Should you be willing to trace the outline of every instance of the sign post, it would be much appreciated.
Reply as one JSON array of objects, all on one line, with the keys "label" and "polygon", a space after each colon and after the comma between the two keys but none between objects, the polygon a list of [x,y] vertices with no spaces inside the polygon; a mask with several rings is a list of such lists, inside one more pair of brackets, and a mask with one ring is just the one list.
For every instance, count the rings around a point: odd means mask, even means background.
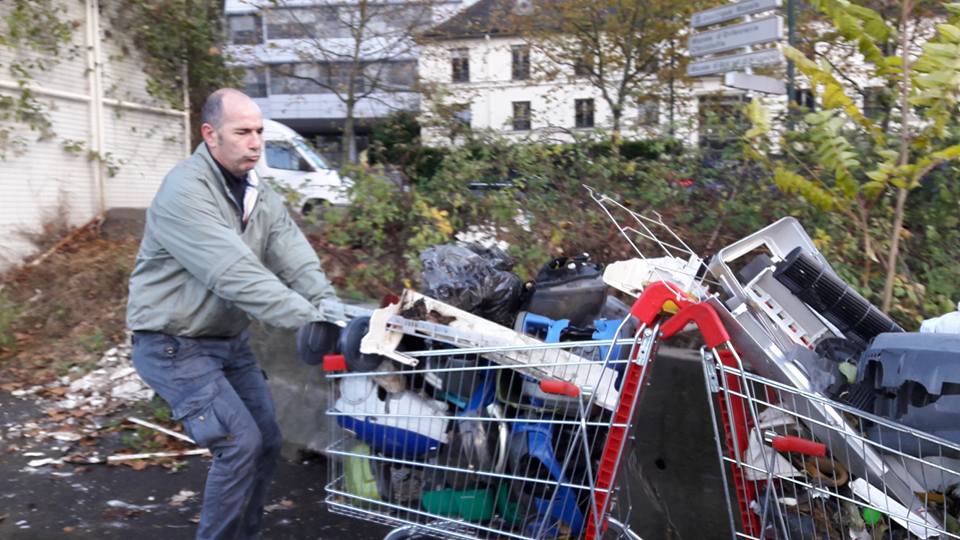
[{"label": "sign post", "polygon": [[[782,6],[782,0],[741,0],[741,1],[695,13],[691,18],[691,26],[694,30],[742,18],[743,22],[692,33],[688,42],[688,50],[697,60],[689,64],[687,70],[688,75],[696,77],[724,73],[724,84],[730,87],[750,91],[781,95],[786,93],[786,85],[781,81],[768,77],[752,75],[753,66],[781,65],[784,59],[782,52],[776,47],[753,50],[754,46],[778,42],[784,37],[784,22],[782,17],[775,15],[753,19],[754,15],[777,9]],[[731,55],[719,55],[731,51],[738,51]]]}]

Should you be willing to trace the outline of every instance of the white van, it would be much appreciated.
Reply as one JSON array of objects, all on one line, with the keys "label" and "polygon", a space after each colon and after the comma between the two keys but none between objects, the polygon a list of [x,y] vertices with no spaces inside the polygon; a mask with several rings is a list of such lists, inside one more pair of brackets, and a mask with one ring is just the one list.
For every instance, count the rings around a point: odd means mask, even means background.
[{"label": "white van", "polygon": [[264,119],[264,148],[255,169],[259,177],[287,189],[295,195],[295,200],[291,201],[295,208],[304,214],[322,210],[327,205],[341,206],[349,203],[347,191],[352,184],[351,180],[341,177],[337,171],[329,166],[307,141],[292,129],[276,121]]}]

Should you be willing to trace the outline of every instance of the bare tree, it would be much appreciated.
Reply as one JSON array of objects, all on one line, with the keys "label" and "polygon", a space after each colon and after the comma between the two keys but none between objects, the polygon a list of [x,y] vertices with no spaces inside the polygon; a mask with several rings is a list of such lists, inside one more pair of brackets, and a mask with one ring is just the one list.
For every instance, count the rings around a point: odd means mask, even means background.
[{"label": "bare tree", "polygon": [[630,103],[640,103],[658,88],[669,87],[682,68],[684,60],[676,46],[677,37],[682,35],[691,13],[705,3],[701,0],[542,0],[532,4],[532,15],[517,15],[518,26],[533,48],[549,59],[565,73],[589,82],[599,93],[610,109],[612,118],[611,139],[618,143],[624,119],[624,112]]},{"label": "bare tree", "polygon": [[264,9],[268,39],[290,39],[287,49],[292,61],[269,66],[273,78],[281,78],[271,85],[291,94],[330,93],[343,108],[342,155],[344,162],[357,162],[356,130],[359,106],[380,104],[389,108],[410,108],[416,102],[387,98],[390,93],[413,92],[416,79],[416,53],[413,33],[431,23],[434,4],[431,0],[412,2],[396,2],[360,0],[343,4],[323,4],[305,5],[303,1],[285,0],[272,0],[271,5]]}]

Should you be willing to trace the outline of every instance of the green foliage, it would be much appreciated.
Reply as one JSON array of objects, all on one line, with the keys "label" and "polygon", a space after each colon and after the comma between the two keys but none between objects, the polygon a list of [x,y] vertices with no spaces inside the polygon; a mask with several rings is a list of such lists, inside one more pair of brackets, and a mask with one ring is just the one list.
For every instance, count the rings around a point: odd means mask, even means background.
[{"label": "green foliage", "polygon": [[14,325],[18,319],[20,311],[19,306],[0,289],[0,350],[10,350],[14,349],[17,340],[14,334]]},{"label": "green foliage", "polygon": [[221,50],[224,38],[223,21],[223,2],[216,0],[130,0],[114,13],[112,22],[118,34],[128,41],[126,46],[141,49],[145,62],[144,68],[149,76],[148,91],[174,108],[183,108],[184,76],[189,88],[189,95],[195,126],[203,103],[212,91],[222,87],[235,85],[240,79],[240,68],[229,66]]},{"label": "green foliage", "polygon": [[[897,29],[887,24],[878,13],[845,0],[813,0],[812,5],[831,19],[842,40],[855,45],[867,60],[868,77],[881,81],[889,93],[887,111],[880,124],[867,118],[829,63],[818,64],[791,47],[783,49],[821,97],[821,111],[804,115],[778,145],[785,160],[769,159],[770,149],[766,141],[770,123],[757,106],[747,111],[755,126],[745,138],[749,146],[748,154],[773,173],[776,184],[785,192],[798,194],[814,207],[841,215],[839,231],[857,230],[861,254],[859,283],[865,288],[875,288],[876,270],[883,272],[883,293],[880,304],[887,310],[896,296],[915,308],[901,310],[906,318],[916,318],[923,308],[924,291],[911,288],[911,273],[917,270],[902,262],[901,251],[911,253],[919,237],[917,227],[905,218],[911,213],[907,195],[921,186],[932,171],[960,157],[960,148],[954,135],[958,128],[957,116],[960,111],[960,65],[955,61],[960,53],[960,16],[953,15],[922,48],[912,37],[914,21],[909,13],[904,13]],[[882,246],[885,254],[882,260],[876,256]]]},{"label": "green foliage", "polygon": [[90,332],[77,337],[78,344],[88,353],[102,353],[106,347],[107,339],[101,327],[97,326]]},{"label": "green foliage", "polygon": [[[350,171],[350,176],[355,179],[353,204],[349,208],[332,211],[324,233],[328,241],[362,254],[347,277],[346,290],[365,290],[371,297],[415,283],[418,277],[418,254],[430,245],[452,241],[457,233],[478,234],[509,243],[508,253],[517,261],[516,273],[528,280],[550,258],[587,251],[602,262],[636,256],[585,191],[584,183],[602,192],[616,194],[638,211],[655,210],[665,214],[697,248],[704,251],[752,231],[794,210],[792,199],[780,197],[774,188],[759,189],[761,169],[732,159],[737,150],[719,160],[708,161],[698,152],[678,152],[671,141],[659,140],[645,141],[626,151],[657,157],[629,159],[602,144],[518,145],[505,140],[476,138],[466,145],[443,150],[444,157],[431,175],[410,175],[402,185],[387,179],[376,169]],[[471,191],[470,184],[496,187]]]},{"label": "green foliage", "polygon": [[398,165],[404,165],[410,161],[413,154],[420,150],[420,126],[414,113],[406,111],[399,111],[388,116],[385,120],[374,125],[372,130],[369,154],[371,163],[386,163]]},{"label": "green foliage", "polygon": [[11,155],[22,155],[30,142],[15,133],[14,126],[21,125],[38,134],[38,140],[47,140],[54,136],[50,119],[44,107],[28,87],[35,74],[49,70],[62,59],[77,54],[79,49],[71,43],[76,23],[64,20],[55,0],[13,0],[12,5],[0,22],[0,47],[15,52],[6,63],[0,65],[17,83],[19,87],[16,96],[0,95],[0,161]]}]

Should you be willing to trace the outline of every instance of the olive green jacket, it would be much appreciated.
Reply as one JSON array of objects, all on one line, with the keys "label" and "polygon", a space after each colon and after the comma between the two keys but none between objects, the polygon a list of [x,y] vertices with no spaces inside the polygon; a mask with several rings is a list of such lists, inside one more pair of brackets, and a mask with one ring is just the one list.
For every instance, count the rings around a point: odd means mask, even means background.
[{"label": "olive green jacket", "polygon": [[178,164],[164,179],[147,213],[144,235],[130,280],[127,320],[129,328],[136,331],[157,331],[179,336],[235,336],[247,328],[250,316],[272,326],[292,329],[325,317],[317,307],[322,299],[335,298],[335,292],[321,269],[317,255],[289,214],[281,197],[250,173],[250,183],[256,186],[247,189],[245,226],[221,172],[205,145],[201,144],[191,156]]}]

